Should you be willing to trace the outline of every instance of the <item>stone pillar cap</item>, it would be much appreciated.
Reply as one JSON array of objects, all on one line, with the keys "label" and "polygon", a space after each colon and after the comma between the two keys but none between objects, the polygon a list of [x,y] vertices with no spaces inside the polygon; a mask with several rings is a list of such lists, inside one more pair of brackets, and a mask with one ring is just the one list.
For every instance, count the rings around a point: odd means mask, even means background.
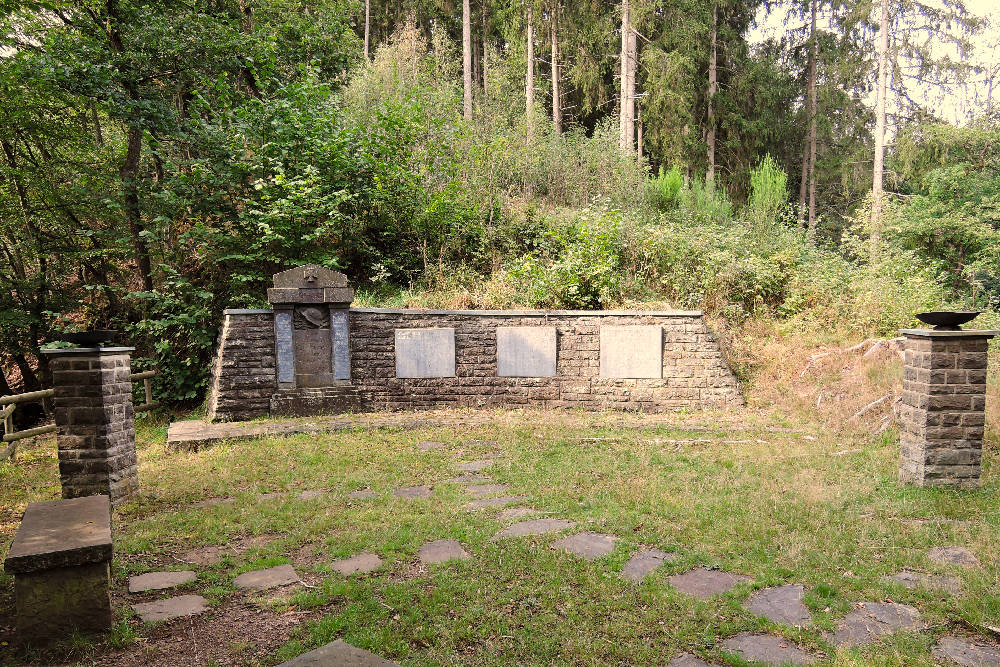
[{"label": "stone pillar cap", "polygon": [[109,497],[105,494],[69,499],[29,503],[4,563],[4,569],[9,574],[23,573],[109,561],[112,557],[112,541]]},{"label": "stone pillar cap", "polygon": [[917,337],[940,338],[973,338],[977,337],[988,338],[992,338],[1000,335],[1000,331],[996,330],[948,330],[926,329],[902,329],[898,332],[904,336]]},{"label": "stone pillar cap", "polygon": [[57,348],[43,349],[40,351],[44,354],[53,356],[58,355],[85,354],[117,354],[134,351],[135,347],[77,347],[75,348]]}]

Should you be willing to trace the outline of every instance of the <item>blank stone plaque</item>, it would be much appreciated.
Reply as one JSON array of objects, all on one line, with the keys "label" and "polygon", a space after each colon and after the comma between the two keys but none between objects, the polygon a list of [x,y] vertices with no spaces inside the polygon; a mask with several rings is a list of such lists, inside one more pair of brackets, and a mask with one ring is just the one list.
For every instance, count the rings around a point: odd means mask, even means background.
[{"label": "blank stone plaque", "polygon": [[600,376],[611,378],[662,378],[662,328],[658,326],[605,326],[600,328]]},{"label": "blank stone plaque", "polygon": [[502,377],[550,377],[556,375],[556,327],[531,326],[533,327],[501,327],[497,329],[497,361],[498,375]]},{"label": "blank stone plaque", "polygon": [[395,329],[395,346],[396,378],[407,378],[455,377],[456,373],[454,328],[428,328],[424,329]]}]

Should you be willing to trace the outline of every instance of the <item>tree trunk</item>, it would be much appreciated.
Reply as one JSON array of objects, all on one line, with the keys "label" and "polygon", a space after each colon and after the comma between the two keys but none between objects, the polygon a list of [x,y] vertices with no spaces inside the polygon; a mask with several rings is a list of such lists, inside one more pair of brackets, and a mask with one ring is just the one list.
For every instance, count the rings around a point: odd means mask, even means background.
[{"label": "tree trunk", "polygon": [[710,182],[714,184],[715,170],[716,132],[715,123],[714,97],[717,91],[717,49],[718,27],[718,7],[713,1],[711,35],[711,47],[709,59],[707,103],[707,165],[706,183]]},{"label": "tree trunk", "polygon": [[366,61],[370,60],[370,0],[365,0],[364,32],[364,56]]},{"label": "tree trunk", "polygon": [[483,103],[485,107],[487,96],[488,62],[487,63],[488,45],[487,18],[487,7],[484,0],[481,10],[481,33],[482,55],[481,73],[482,77]]},{"label": "tree trunk", "polygon": [[809,133],[809,192],[808,227],[809,231],[814,231],[816,223],[816,164],[817,142],[817,77],[818,43],[816,36],[817,0],[811,0],[811,14],[809,70],[809,116],[810,120]]},{"label": "tree trunk", "polygon": [[620,57],[621,64],[620,77],[620,149],[623,155],[634,154],[634,70],[632,61],[634,57],[634,39],[632,31],[629,0],[622,0],[621,52]]},{"label": "tree trunk", "polygon": [[808,129],[805,135],[805,141],[803,142],[802,163],[799,194],[799,200],[797,214],[797,220],[800,225],[805,226],[808,186],[810,170],[809,155]]},{"label": "tree trunk", "polygon": [[467,121],[471,121],[473,113],[473,101],[472,84],[473,80],[472,67],[471,11],[470,4],[470,0],[463,0],[462,32],[463,36],[463,75],[464,97],[464,116]]},{"label": "tree trunk", "polygon": [[883,178],[884,164],[887,84],[888,72],[888,29],[889,15],[888,0],[881,0],[881,19],[879,31],[878,56],[878,78],[876,104],[876,121],[873,177],[871,223],[872,225],[871,242],[873,252],[877,249],[880,243],[880,234],[883,193]]},{"label": "tree trunk", "polygon": [[527,66],[525,84],[526,106],[527,141],[530,143],[533,139],[534,131],[534,38],[533,13],[532,0],[529,0],[527,8],[526,55]]},{"label": "tree trunk", "polygon": [[96,103],[91,103],[91,109],[95,133],[95,146],[100,149],[104,145],[102,130],[99,117]]},{"label": "tree trunk", "polygon": [[128,125],[128,141],[126,155],[120,170],[120,176],[124,192],[124,206],[134,250],[136,260],[144,291],[153,291],[150,256],[146,240],[142,234],[143,230],[139,201],[138,174],[140,161],[143,132],[141,128],[135,125]]},{"label": "tree trunk", "polygon": [[558,44],[558,25],[559,3],[555,2],[553,5],[550,25],[551,29],[551,62],[552,100],[552,109],[554,129],[556,133],[562,133],[562,123],[560,89],[559,45]]},{"label": "tree trunk", "polygon": [[637,111],[637,160],[641,165],[643,157],[643,125],[641,117],[641,111]]}]

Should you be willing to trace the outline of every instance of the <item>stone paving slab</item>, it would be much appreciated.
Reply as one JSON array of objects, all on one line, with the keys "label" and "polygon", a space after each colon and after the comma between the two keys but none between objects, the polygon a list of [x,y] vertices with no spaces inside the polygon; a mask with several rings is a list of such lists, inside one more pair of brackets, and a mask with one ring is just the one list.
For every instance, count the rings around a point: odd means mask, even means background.
[{"label": "stone paving slab", "polygon": [[486,498],[482,498],[465,503],[468,510],[475,510],[494,507],[502,507],[506,505],[522,502],[528,500],[527,496],[522,496],[506,496]]},{"label": "stone paving slab", "polygon": [[649,548],[645,548],[634,554],[625,564],[620,574],[622,577],[630,581],[639,582],[664,563],[673,561],[676,557],[672,554],[663,551],[658,549]]},{"label": "stone paving slab", "polygon": [[738,655],[745,660],[780,667],[787,665],[805,665],[814,664],[817,660],[816,656],[811,655],[796,645],[780,637],[764,634],[744,632],[736,635],[726,640],[722,643],[723,648]]},{"label": "stone paving slab", "polygon": [[547,519],[537,519],[520,522],[512,525],[502,530],[495,535],[494,539],[540,535],[550,533],[559,532],[575,526],[577,522],[565,520],[545,518]]},{"label": "stone paving slab", "polygon": [[230,504],[235,502],[235,498],[229,497],[217,497],[207,499],[193,503],[193,506],[205,508],[226,504]]},{"label": "stone paving slab", "polygon": [[434,564],[456,559],[463,560],[471,558],[470,554],[462,547],[461,543],[453,539],[441,539],[427,543],[420,547],[419,554],[420,561],[425,564]]},{"label": "stone paving slab", "polygon": [[466,474],[446,479],[443,483],[460,484],[485,484],[493,482],[492,478],[479,474]]},{"label": "stone paving slab", "polygon": [[917,631],[924,627],[918,610],[911,606],[896,603],[864,602],[842,619],[833,635],[829,637],[831,643],[839,647],[849,647],[866,645],[881,637],[900,631]]},{"label": "stone paving slab", "polygon": [[456,467],[459,471],[468,472],[480,472],[493,464],[493,459],[486,459],[484,460],[474,461],[460,464]]},{"label": "stone paving slab", "polygon": [[364,650],[355,647],[340,640],[331,643],[282,663],[277,667],[399,667],[397,664]]},{"label": "stone paving slab", "polygon": [[327,495],[327,491],[323,490],[304,490],[297,495],[297,499],[302,500],[310,500],[317,499],[323,497]]},{"label": "stone paving slab", "polygon": [[946,636],[940,638],[932,650],[932,656],[937,659],[950,661],[963,667],[1000,667],[1000,647],[980,641],[975,641],[965,638]]},{"label": "stone paving slab", "polygon": [[513,508],[505,508],[498,513],[498,520],[503,522],[512,521],[525,518],[539,513],[537,509],[529,507],[515,507]]},{"label": "stone paving slab", "polygon": [[128,585],[129,593],[136,593],[154,590],[161,590],[181,585],[195,580],[198,577],[194,571],[165,571],[161,572],[151,572],[129,578]]},{"label": "stone paving slab", "polygon": [[924,588],[943,591],[955,595],[962,595],[962,581],[955,577],[904,570],[892,576],[884,577],[888,581],[896,583],[910,589]]},{"label": "stone paving slab", "polygon": [[351,492],[347,494],[349,498],[356,499],[373,499],[378,497],[378,493],[367,489],[362,489]]},{"label": "stone paving slab", "polygon": [[447,443],[439,441],[419,441],[416,446],[419,450],[424,451],[430,451],[445,448],[447,445]]},{"label": "stone paving slab", "polygon": [[711,663],[706,662],[689,653],[685,653],[674,658],[666,667],[712,667]]},{"label": "stone paving slab", "polygon": [[740,582],[749,581],[750,577],[743,575],[730,573],[719,570],[711,570],[704,568],[697,568],[669,577],[668,581],[680,592],[705,600],[728,591]]},{"label": "stone paving slab", "polygon": [[144,622],[166,621],[171,619],[196,615],[208,609],[207,601],[199,595],[185,595],[132,605],[132,607]]},{"label": "stone paving slab", "polygon": [[498,441],[494,440],[486,440],[473,439],[465,441],[465,444],[469,446],[495,447],[499,447]]},{"label": "stone paving slab", "polygon": [[804,586],[796,584],[777,587],[764,588],[756,592],[750,597],[747,607],[751,612],[758,616],[762,616],[775,623],[802,627],[810,624],[811,617],[807,607],[802,602],[804,595]]},{"label": "stone paving slab", "polygon": [[266,493],[262,493],[258,495],[258,500],[276,500],[283,499],[287,494],[284,492],[270,492]]},{"label": "stone paving slab", "polygon": [[425,485],[419,485],[419,486],[396,488],[393,493],[395,497],[406,499],[429,498],[432,494],[432,487]]},{"label": "stone paving slab", "polygon": [[354,556],[344,559],[337,560],[332,563],[332,569],[337,572],[345,576],[357,573],[369,573],[379,568],[383,563],[382,559],[378,556],[369,552],[363,552]]},{"label": "stone paving slab", "polygon": [[614,549],[617,538],[613,535],[590,532],[581,532],[561,539],[551,544],[551,549],[562,550],[590,561],[610,554]]},{"label": "stone paving slab", "polygon": [[509,484],[484,484],[482,485],[471,485],[466,487],[466,491],[470,494],[477,497],[490,496],[506,493],[509,488]]},{"label": "stone paving slab", "polygon": [[967,548],[959,546],[945,546],[941,547],[934,547],[928,550],[927,555],[930,560],[937,563],[958,565],[966,567],[972,567],[979,566],[980,562],[973,552]]},{"label": "stone paving slab", "polygon": [[300,579],[292,566],[285,564],[261,570],[247,572],[236,577],[232,583],[238,588],[243,589],[265,590],[276,587],[299,583]]}]

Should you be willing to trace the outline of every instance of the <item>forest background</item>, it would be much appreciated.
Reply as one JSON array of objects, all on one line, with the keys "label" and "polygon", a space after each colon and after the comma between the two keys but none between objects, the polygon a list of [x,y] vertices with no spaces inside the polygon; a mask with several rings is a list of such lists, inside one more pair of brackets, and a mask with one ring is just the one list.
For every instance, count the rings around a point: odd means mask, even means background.
[{"label": "forest background", "polygon": [[[158,399],[188,406],[202,400],[222,309],[262,306],[272,273],[309,261],[343,271],[359,289],[358,304],[465,308],[705,308],[742,378],[754,381],[753,340],[789,336],[820,343],[890,335],[922,309],[984,309],[977,326],[1000,325],[1000,112],[992,100],[1000,69],[996,28],[954,0],[805,0],[766,4],[757,0],[494,1],[490,0],[100,0],[0,0],[0,395],[48,385],[43,348],[71,330],[114,327],[136,348],[137,367],[158,367]],[[761,23],[789,26],[761,37]]]}]

